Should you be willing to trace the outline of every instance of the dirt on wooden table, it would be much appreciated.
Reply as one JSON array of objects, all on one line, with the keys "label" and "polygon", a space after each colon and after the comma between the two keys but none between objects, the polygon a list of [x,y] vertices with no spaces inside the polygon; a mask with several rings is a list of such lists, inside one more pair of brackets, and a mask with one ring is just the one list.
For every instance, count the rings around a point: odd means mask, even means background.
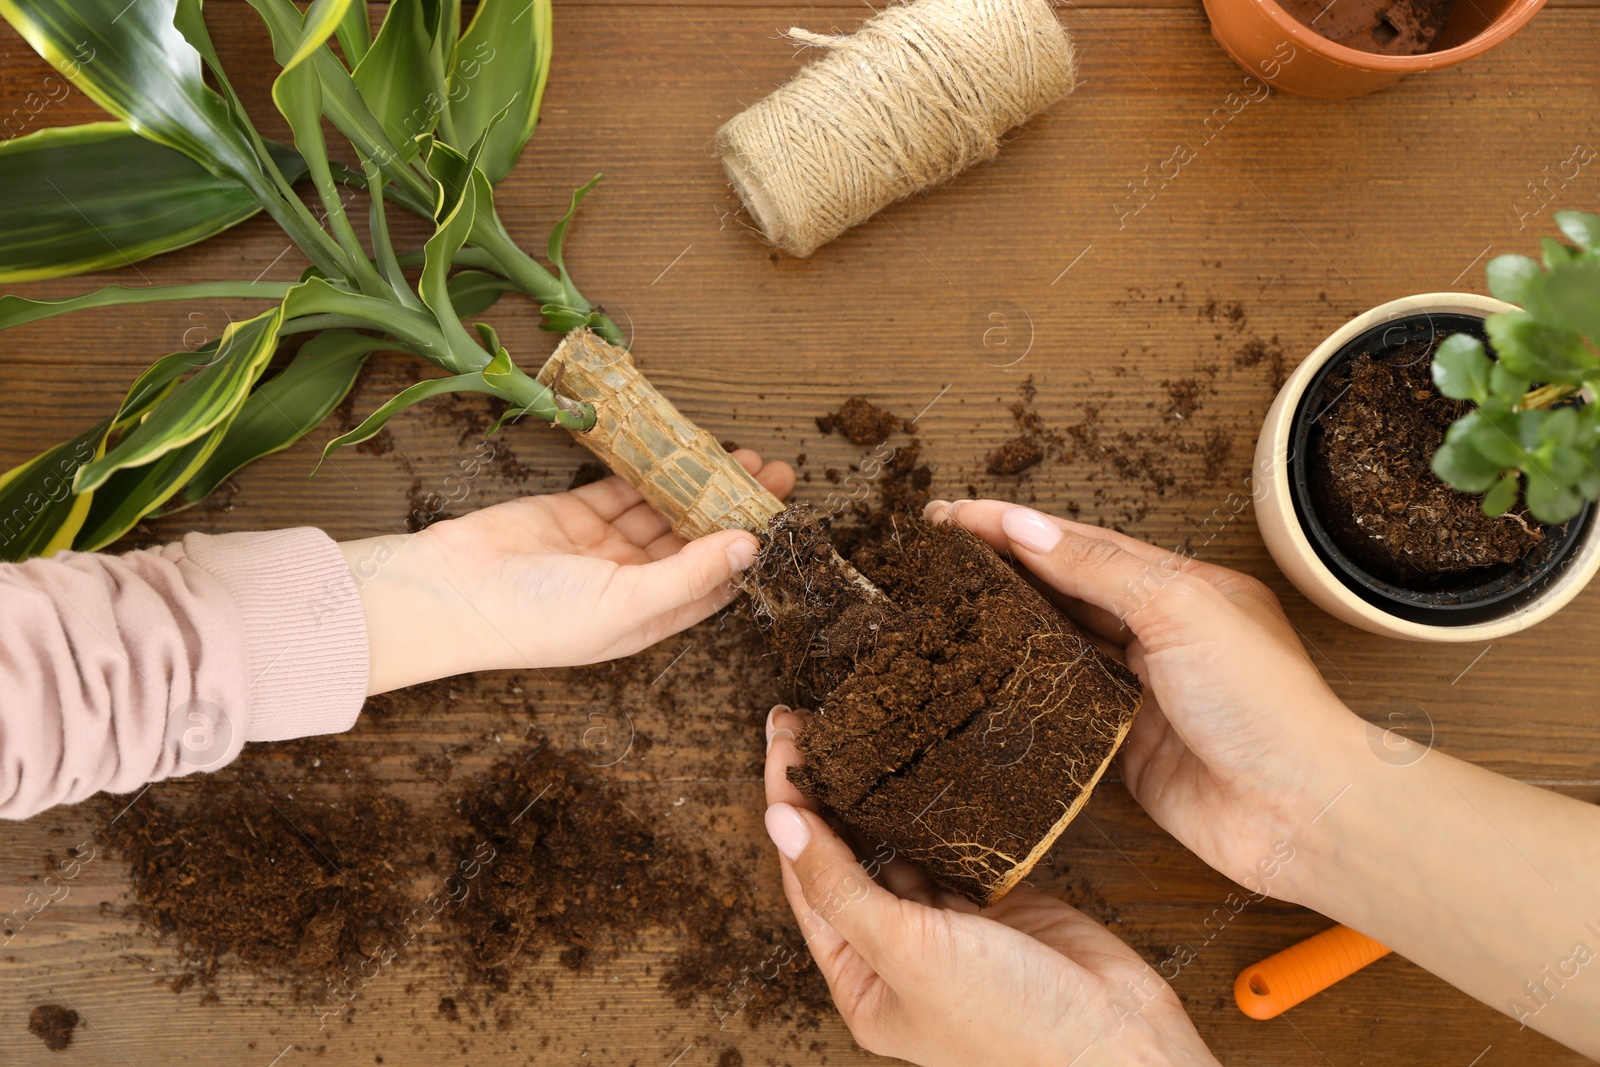
[{"label": "dirt on wooden table", "polygon": [[[1004,496],[1236,567],[1271,584],[1334,691],[1361,714],[1479,764],[1592,801],[1600,796],[1600,694],[1573,686],[1600,640],[1600,601],[1592,590],[1537,630],[1480,648],[1402,644],[1356,632],[1319,613],[1285,583],[1265,554],[1250,514],[1251,447],[1284,374],[1345,319],[1398,295],[1454,288],[1481,291],[1485,257],[1534,248],[1553,208],[1593,203],[1600,176],[1589,163],[1600,9],[1592,0],[1554,0],[1512,43],[1461,66],[1349,102],[1267,95],[1220,51],[1193,0],[1071,4],[1060,15],[1080,45],[1080,89],[1009,140],[997,159],[846,234],[804,262],[774,255],[755,238],[706,143],[721,121],[786,79],[803,61],[776,36],[792,25],[849,32],[865,7],[557,0],[554,65],[537,135],[495,201],[513,236],[537,251],[576,187],[605,171],[569,235],[566,260],[581,288],[626,325],[645,373],[701,426],[798,467],[798,497],[848,523],[891,471],[911,471],[903,497]],[[465,906],[449,895],[481,841],[448,805],[478,783],[517,783],[499,764],[547,737],[547,758],[572,757],[598,786],[572,802],[604,810],[607,789],[662,850],[711,857],[727,890],[789,938],[773,852],[761,827],[762,720],[773,701],[791,697],[774,663],[739,666],[736,621],[712,620],[623,663],[448,680],[403,699],[373,701],[350,733],[295,745],[251,745],[245,767],[262,781],[249,821],[262,833],[298,826],[320,844],[329,784],[347,774],[377,780],[442,845],[384,922],[416,933],[388,964],[351,978],[342,1011],[322,1017],[280,981],[223,968],[209,989],[176,946],[141,933],[129,870],[102,829],[120,810],[60,809],[0,830],[0,915],[15,914],[0,942],[0,1062],[247,1064],[597,1064],[846,1067],[884,1062],[857,1049],[832,1009],[747,1021],[786,956],[765,952],[758,921],[719,993],[683,1004],[663,977],[692,945],[674,925],[642,925],[633,944],[588,945],[576,970],[562,963],[571,943],[519,948],[508,992],[482,990],[448,949],[496,860],[481,865]],[[1179,846],[1134,805],[1112,773],[1030,879],[1102,921],[1171,981],[1203,1036],[1229,1065],[1423,1064],[1570,1065],[1584,1061],[1392,955],[1272,1023],[1244,1019],[1229,995],[1239,969],[1329,925],[1321,915],[1244,893]],[[142,530],[136,541],[311,523],[342,539],[386,533],[527,493],[565,490],[587,456],[564,436],[524,424],[483,440],[494,413],[472,398],[415,408],[394,420],[381,447],[340,453],[311,481],[306,478],[334,425],[242,472],[205,504]],[[151,358],[205,342],[258,304],[213,301],[100,312],[7,330],[0,358],[0,466],[103,416]],[[234,276],[292,282],[304,269],[270,219],[254,218],[221,240],[92,277],[14,287],[29,297]],[[10,135],[103,117],[6,30],[0,113]],[[273,116],[270,54],[247,4],[208,4],[218,45],[254,115]],[[509,297],[485,316],[523,367],[538,367],[553,346],[526,303]],[[853,395],[914,424],[868,446],[816,427]],[[351,409],[357,419],[417,379],[416,361],[376,356]],[[354,879],[380,869],[391,837],[332,832]],[[50,1053],[27,1023],[42,1004],[81,1015],[67,1051]],[[1030,433],[1047,456],[1016,474],[989,473],[990,454]],[[121,827],[153,799],[180,809],[199,778],[121,797]],[[333,868],[282,840],[307,879]],[[1016,403],[1061,445],[1018,422]],[[1447,166],[1467,142],[1474,165]]]}]

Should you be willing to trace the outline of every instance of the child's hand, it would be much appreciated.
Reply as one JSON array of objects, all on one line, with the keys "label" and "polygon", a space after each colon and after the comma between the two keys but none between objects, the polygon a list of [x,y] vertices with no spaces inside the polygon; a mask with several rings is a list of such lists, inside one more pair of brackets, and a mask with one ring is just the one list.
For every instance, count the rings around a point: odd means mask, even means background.
[{"label": "child's hand", "polygon": [[[629,655],[701,620],[733,600],[731,579],[753,562],[759,546],[754,535],[740,531],[719,532],[688,543],[670,532],[670,523],[618,477],[610,477],[567,492],[520,498],[431,526],[416,535],[373,538],[341,545],[358,585],[368,623],[370,652],[369,693],[377,693],[432,679],[478,670],[576,665]],[[780,498],[793,489],[794,473],[785,462],[764,464],[757,453],[741,449],[733,456]]]},{"label": "child's hand", "polygon": [[863,864],[786,778],[786,769],[801,760],[793,739],[805,720],[780,706],[768,717],[767,828],[780,852],[784,887],[803,934],[853,1037],[866,1050],[932,1067],[1005,1064],[1017,1067],[1125,1065],[1215,1064],[1170,987],[1139,956],[1098,923],[1066,904],[1024,884],[984,912],[958,894],[943,890],[907,864],[881,855]]},{"label": "child's hand", "polygon": [[1353,781],[1355,765],[1369,763],[1364,724],[1339,701],[1317,672],[1272,593],[1258,581],[1236,572],[1188,558],[1105,529],[1057,519],[1006,502],[984,500],[929,504],[930,519],[955,521],[1019,560],[1058,606],[1140,675],[1148,694],[1120,758],[1129,791],[1157,822],[1216,869],[1253,891],[1306,902],[1305,890],[1298,883],[1306,863],[1284,865],[1317,816]]}]

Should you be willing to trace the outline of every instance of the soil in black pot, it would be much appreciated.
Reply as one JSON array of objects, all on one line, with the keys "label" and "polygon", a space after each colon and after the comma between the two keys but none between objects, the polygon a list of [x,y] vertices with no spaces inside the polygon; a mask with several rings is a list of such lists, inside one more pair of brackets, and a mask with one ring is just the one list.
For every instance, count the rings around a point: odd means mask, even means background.
[{"label": "soil in black pot", "polygon": [[1280,0],[1283,7],[1297,20],[1330,41],[1369,53],[1392,55],[1414,55],[1428,52],[1453,11],[1456,0],[1331,0]]},{"label": "soil in black pot", "polygon": [[1544,531],[1520,506],[1495,519],[1484,515],[1478,498],[1451,488],[1432,472],[1430,463],[1450,424],[1469,411],[1469,404],[1441,396],[1431,382],[1430,363],[1435,341],[1413,341],[1378,358],[1360,353],[1330,379],[1322,392],[1336,397],[1314,425],[1310,440],[1310,473],[1313,504],[1337,546],[1371,574],[1399,585],[1425,590],[1430,582],[1520,561],[1544,539]]},{"label": "soil in black pot", "polygon": [[772,639],[791,672],[820,704],[798,742],[806,761],[790,777],[805,794],[819,800],[857,835],[859,845],[882,860],[892,851],[980,904],[992,903],[1019,881],[1081,807],[1131,725],[1141,699],[1139,681],[1125,666],[1106,656],[984,543],[960,527],[897,515],[892,536],[861,544],[849,560],[886,595],[876,599],[832,568],[827,526],[802,506],[780,514],[755,572],[759,588],[783,598],[788,610],[774,620]]}]

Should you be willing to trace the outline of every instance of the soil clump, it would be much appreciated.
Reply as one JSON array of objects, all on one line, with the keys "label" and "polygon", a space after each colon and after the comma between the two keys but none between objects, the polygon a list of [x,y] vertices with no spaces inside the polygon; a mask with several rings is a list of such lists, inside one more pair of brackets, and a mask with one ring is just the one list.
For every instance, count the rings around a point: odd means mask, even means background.
[{"label": "soil clump", "polygon": [[909,433],[912,428],[909,422],[857,396],[848,398],[837,411],[817,418],[816,425],[823,434],[839,433],[852,443],[862,447],[869,447],[883,443],[892,434],[903,429]]},{"label": "soil clump", "polygon": [[1141,699],[1137,680],[1127,668],[1107,657],[988,547],[964,529],[904,515],[887,517],[893,536],[855,544],[848,561],[888,596],[874,598],[832,565],[827,525],[802,505],[781,514],[755,568],[756,583],[780,605],[770,620],[772,640],[787,670],[820,706],[798,742],[807,762],[789,775],[802,792],[821,801],[853,829],[869,852],[881,844],[977,902],[990,904],[1019,880],[1084,801],[1130,725]]},{"label": "soil clump", "polygon": [[78,1012],[64,1006],[55,1004],[44,1004],[35,1007],[30,1014],[28,1024],[29,1033],[40,1039],[50,1052],[62,1052],[70,1046],[74,1031],[81,1019]]}]

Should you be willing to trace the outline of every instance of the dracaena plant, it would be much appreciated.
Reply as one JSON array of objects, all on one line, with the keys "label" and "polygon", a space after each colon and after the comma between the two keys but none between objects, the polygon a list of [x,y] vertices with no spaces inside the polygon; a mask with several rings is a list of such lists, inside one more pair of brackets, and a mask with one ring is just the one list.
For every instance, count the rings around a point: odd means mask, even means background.
[{"label": "dracaena plant", "polygon": [[1522,255],[1502,255],[1487,265],[1488,284],[1492,294],[1521,308],[1488,316],[1484,325],[1492,353],[1475,337],[1459,334],[1447,338],[1435,352],[1432,377],[1443,395],[1470,402],[1474,408],[1450,426],[1432,464],[1439,477],[1461,491],[1483,495],[1483,512],[1494,517],[1507,512],[1523,495],[1528,512],[1544,523],[1563,523],[1600,495],[1600,406],[1593,402],[1600,379],[1600,215],[1564,210],[1553,217],[1570,244],[1548,237],[1542,241],[1542,263]]},{"label": "dracaena plant", "polygon": [[[265,24],[280,68],[271,95],[293,134],[293,147],[269,142],[257,132],[219,61],[197,0],[0,0],[0,16],[115,120],[46,130],[0,143],[0,281],[17,282],[117,267],[210,237],[264,209],[311,263],[298,282],[218,281],[147,287],[112,286],[63,300],[0,297],[0,329],[84,309],[209,297],[268,299],[270,309],[229,326],[203,349],[162,355],[133,382],[117,409],[82,432],[0,476],[0,559],[105,547],[150,513],[198,502],[242,465],[295,443],[340,404],[369,354],[381,350],[414,354],[445,371],[397,394],[323,452],[372,437],[402,408],[448,391],[487,394],[508,403],[507,417],[524,414],[569,428],[586,429],[594,420],[592,407],[562,399],[518,367],[488,324],[463,325],[508,290],[526,293],[539,303],[544,328],[560,332],[587,327],[620,342],[616,326],[577,291],[562,261],[562,238],[590,184],[577,191],[548,241],[549,270],[516,246],[494,210],[494,183],[509,172],[534,129],[550,60],[550,0],[483,0],[463,31],[458,0],[392,0],[378,34],[371,36],[365,0],[315,0],[303,12],[289,0],[248,0]],[[434,230],[420,249],[396,249],[386,223],[387,202],[427,219]],[[284,337],[314,333],[280,371],[265,374]],[[324,119],[348,142],[348,151],[329,155]]]}]

